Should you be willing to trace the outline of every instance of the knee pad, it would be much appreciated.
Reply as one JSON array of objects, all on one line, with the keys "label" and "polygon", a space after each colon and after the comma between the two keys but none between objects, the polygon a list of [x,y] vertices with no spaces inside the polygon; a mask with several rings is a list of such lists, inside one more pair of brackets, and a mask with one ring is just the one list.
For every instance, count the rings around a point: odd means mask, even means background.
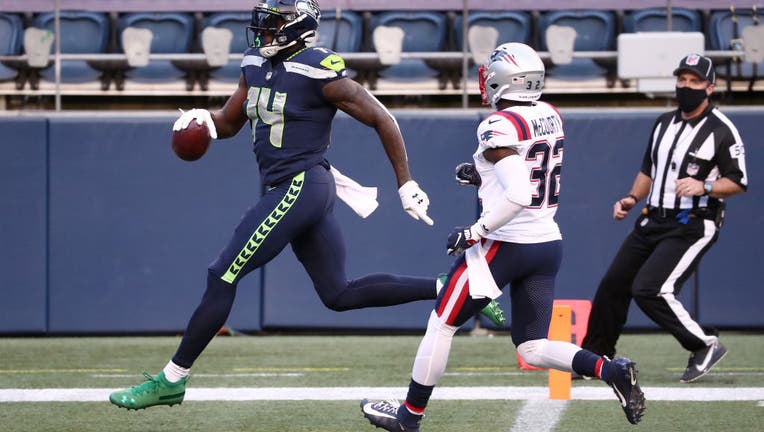
[{"label": "knee pad", "polygon": [[545,344],[547,343],[547,339],[536,339],[534,340],[526,341],[517,346],[517,351],[524,361],[532,366],[541,367],[545,363],[541,354]]}]

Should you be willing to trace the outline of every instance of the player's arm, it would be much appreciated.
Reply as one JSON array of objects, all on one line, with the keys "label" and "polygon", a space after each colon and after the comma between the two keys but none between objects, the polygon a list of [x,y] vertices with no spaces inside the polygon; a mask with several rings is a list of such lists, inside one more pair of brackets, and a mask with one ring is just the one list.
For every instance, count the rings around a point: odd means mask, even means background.
[{"label": "player's arm", "polygon": [[247,121],[247,117],[243,107],[244,103],[247,98],[248,90],[244,77],[242,75],[236,90],[228,99],[221,109],[210,113],[214,122],[220,138],[226,138],[231,137],[237,134]]},{"label": "player's arm", "polygon": [[475,224],[466,228],[457,228],[449,236],[447,243],[447,254],[458,255],[487,235],[505,225],[531,203],[533,191],[530,184],[528,171],[523,160],[515,149],[510,147],[487,148],[483,153],[483,157],[494,164],[494,173],[505,192],[497,200],[490,202],[484,202],[484,212]]},{"label": "player's arm", "polygon": [[205,109],[199,109],[195,108],[188,111],[181,110],[181,115],[175,122],[173,126],[174,131],[185,129],[192,121],[196,121],[198,125],[206,124],[213,139],[222,138],[227,138],[236,135],[246,122],[247,118],[243,108],[243,104],[247,97],[247,87],[243,76],[241,76],[237,89],[229,98],[221,109],[212,113]]},{"label": "player's arm", "polygon": [[323,87],[324,97],[331,102],[339,109],[364,124],[375,129],[382,143],[386,153],[393,166],[399,187],[411,179],[404,142],[396,121],[390,112],[372,95],[358,83],[349,78],[344,78],[329,83]]},{"label": "player's arm", "polygon": [[429,225],[434,224],[427,214],[429,200],[425,192],[421,190],[410,174],[404,141],[397,123],[392,114],[370,93],[358,83],[349,78],[342,78],[324,85],[322,90],[324,97],[338,108],[360,122],[375,129],[391,163],[396,176],[399,194],[405,211],[415,219],[420,219]]},{"label": "player's arm", "polygon": [[527,206],[531,204],[533,192],[531,188],[528,171],[523,160],[514,148],[507,147],[487,148],[483,153],[484,158],[490,162],[494,163],[494,172],[504,191],[501,197],[494,202],[487,203],[487,209],[474,226],[477,226],[477,232],[483,237],[504,225],[512,219]]}]

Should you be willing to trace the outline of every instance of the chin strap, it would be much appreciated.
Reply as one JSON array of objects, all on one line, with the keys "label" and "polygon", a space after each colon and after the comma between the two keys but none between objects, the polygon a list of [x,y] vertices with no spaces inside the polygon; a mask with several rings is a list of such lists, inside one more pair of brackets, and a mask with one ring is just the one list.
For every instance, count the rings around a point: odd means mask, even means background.
[{"label": "chin strap", "polygon": [[281,50],[293,45],[296,42],[294,41],[288,45],[284,46],[274,45],[270,45],[264,46],[259,48],[259,52],[262,56],[266,58],[270,58],[276,55]]}]

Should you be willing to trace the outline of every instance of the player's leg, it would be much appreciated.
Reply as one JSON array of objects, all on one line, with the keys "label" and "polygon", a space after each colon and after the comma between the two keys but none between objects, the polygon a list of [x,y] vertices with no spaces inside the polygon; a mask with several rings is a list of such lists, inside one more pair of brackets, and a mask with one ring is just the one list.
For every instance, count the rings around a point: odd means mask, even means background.
[{"label": "player's leg", "polygon": [[614,358],[616,350],[616,344],[627,319],[629,306],[632,298],[631,287],[637,273],[652,252],[652,247],[649,240],[636,228],[624,241],[601,281],[593,300],[588,322],[586,335],[582,343],[582,347],[598,354]]},{"label": "player's leg", "polygon": [[140,409],[155,405],[172,405],[183,401],[186,380],[191,366],[225,322],[230,312],[235,297],[236,285],[240,279],[253,270],[263,265],[277,255],[306,222],[317,218],[313,213],[316,206],[314,200],[327,200],[321,194],[321,190],[311,186],[306,180],[307,173],[301,173],[291,180],[272,188],[251,208],[244,215],[228,244],[208,270],[207,288],[200,303],[190,319],[182,340],[174,356],[161,373],[138,386],[111,394],[110,401],[116,405],[130,409]]},{"label": "player's leg", "polygon": [[520,277],[512,280],[510,288],[512,308],[511,319],[511,333],[513,342],[524,361],[533,366],[541,368],[550,368],[599,378],[607,383],[616,393],[629,422],[636,424],[640,421],[644,410],[644,396],[638,384],[635,363],[624,357],[611,361],[604,357],[578,347],[571,342],[549,341],[547,337],[554,299],[555,278],[560,265],[561,251],[561,241],[525,245],[511,244],[505,251],[508,261],[525,270]]},{"label": "player's leg", "polygon": [[662,328],[670,332],[686,350],[691,352],[687,368],[681,382],[690,382],[706,374],[727,352],[726,348],[719,343],[717,336],[707,334],[691,316],[677,297],[684,283],[694,272],[703,256],[717,239],[718,231],[712,220],[691,219],[687,226],[678,227],[676,234],[662,241],[636,277],[633,287],[633,293],[635,301],[644,313]]},{"label": "player's leg", "polygon": [[318,222],[302,233],[292,241],[292,247],[295,254],[307,271],[322,302],[331,310],[342,311],[370,307],[390,306],[419,300],[434,299],[436,295],[436,282],[434,278],[403,276],[387,273],[378,273],[367,275],[361,278],[349,281],[346,276],[345,265],[345,245],[341,230],[333,214],[329,212]]},{"label": "player's leg", "polygon": [[257,203],[244,214],[231,239],[210,267],[207,289],[200,304],[192,316],[177,352],[172,361],[182,367],[189,368],[225,322],[233,304],[237,284],[246,275],[270,261],[312,220],[320,216],[320,209],[328,199],[327,186],[313,180],[325,169],[320,167],[296,176],[269,189]]},{"label": "player's leg", "polygon": [[373,425],[390,430],[419,430],[419,425],[434,388],[445,372],[454,334],[464,323],[484,307],[491,300],[487,298],[474,299],[469,296],[468,276],[464,255],[457,259],[448,277],[449,284],[442,289],[435,306],[429,318],[426,332],[420,343],[414,362],[408,393],[404,404],[400,405],[395,401],[386,401],[362,400],[361,407],[364,415]]}]

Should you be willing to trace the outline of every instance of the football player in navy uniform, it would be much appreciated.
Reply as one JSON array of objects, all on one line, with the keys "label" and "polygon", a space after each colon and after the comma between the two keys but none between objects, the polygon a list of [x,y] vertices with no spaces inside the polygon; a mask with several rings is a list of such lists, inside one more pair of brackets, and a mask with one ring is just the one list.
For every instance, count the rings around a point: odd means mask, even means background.
[{"label": "football player in navy uniform", "polygon": [[545,68],[538,54],[529,46],[519,43],[505,43],[496,48],[479,74],[481,93],[495,111],[481,122],[477,131],[478,147],[473,155],[474,167],[457,166],[457,178],[469,183],[479,184],[478,194],[484,208],[480,217],[472,226],[456,228],[447,238],[447,252],[458,257],[451,269],[445,288],[440,293],[415,359],[405,402],[365,399],[360,403],[363,414],[373,425],[389,431],[419,431],[424,412],[435,386],[444,374],[454,334],[477,311],[501,293],[501,289],[508,285],[511,298],[511,336],[517,351],[528,364],[541,368],[551,368],[599,378],[613,388],[630,423],[639,423],[645,408],[645,399],[638,383],[635,363],[625,358],[610,360],[567,342],[547,340],[554,298],[555,279],[561,262],[562,250],[561,234],[554,217],[558,204],[564,137],[562,118],[555,107],[539,100],[544,83]]},{"label": "football player in navy uniform", "polygon": [[156,405],[174,405],[182,402],[190,368],[227,319],[234,300],[237,284],[244,276],[270,261],[289,244],[309,275],[322,302],[329,308],[337,311],[394,305],[436,297],[436,278],[407,277],[384,273],[374,274],[348,281],[345,271],[345,248],[340,227],[333,214],[336,195],[335,180],[325,156],[330,140],[331,125],[338,108],[376,131],[395,172],[403,209],[415,219],[434,224],[427,214],[429,199],[410,175],[404,142],[395,119],[383,105],[359,84],[348,78],[343,59],[328,49],[308,46],[317,34],[320,11],[316,0],[266,0],[253,7],[250,31],[254,33],[254,42],[244,55],[238,87],[220,110],[211,113],[197,108],[183,113],[173,127],[177,130],[185,128],[193,121],[207,125],[213,138],[233,137],[248,121],[253,131],[254,149],[265,190],[259,201],[245,213],[229,242],[209,268],[206,292],[191,318],[177,351],[162,372],[137,386],[112,393],[109,400],[121,408],[140,409]]}]

